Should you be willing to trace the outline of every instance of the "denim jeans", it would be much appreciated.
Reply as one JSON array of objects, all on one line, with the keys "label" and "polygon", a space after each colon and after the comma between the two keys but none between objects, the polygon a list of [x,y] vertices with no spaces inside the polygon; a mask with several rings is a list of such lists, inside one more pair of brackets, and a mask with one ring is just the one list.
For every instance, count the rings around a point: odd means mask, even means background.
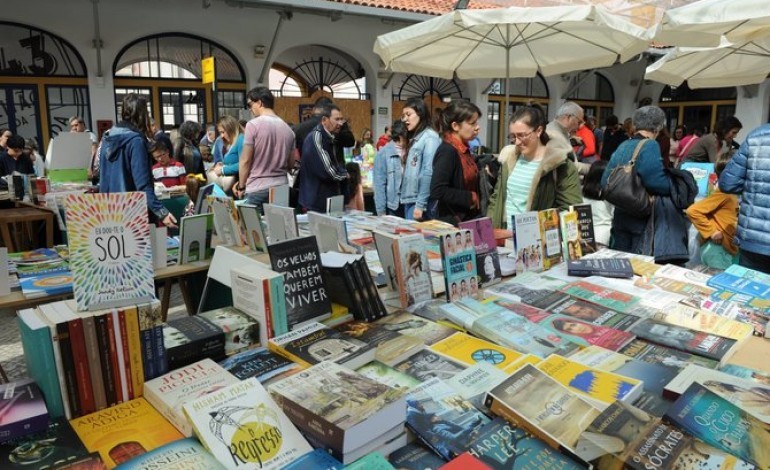
[{"label": "denim jeans", "polygon": [[264,214],[262,205],[269,202],[269,189],[265,189],[267,190],[263,190],[251,193],[247,193],[245,198],[247,204],[257,206],[260,214]]}]

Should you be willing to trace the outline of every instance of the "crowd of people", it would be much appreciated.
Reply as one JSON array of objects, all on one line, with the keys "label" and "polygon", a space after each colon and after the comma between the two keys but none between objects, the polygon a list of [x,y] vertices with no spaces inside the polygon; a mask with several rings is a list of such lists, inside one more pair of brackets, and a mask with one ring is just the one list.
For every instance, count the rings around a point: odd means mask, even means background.
[{"label": "crowd of people", "polygon": [[[270,188],[293,183],[293,204],[299,211],[325,211],[328,197],[343,195],[348,209],[364,209],[361,168],[350,159],[350,151],[371,162],[375,212],[417,220],[439,219],[453,224],[483,216],[490,217],[495,228],[511,228],[513,217],[524,212],[555,208],[561,210],[586,202],[592,206],[597,243],[616,249],[652,255],[659,261],[682,263],[690,259],[687,228],[689,218],[698,232],[704,256],[719,266],[735,262],[770,272],[770,191],[770,125],[763,125],[749,133],[741,146],[735,139],[743,125],[732,115],[720,120],[711,134],[679,125],[669,137],[665,113],[657,106],[642,106],[622,123],[615,115],[606,117],[603,128],[575,102],[563,102],[550,123],[539,105],[519,106],[508,123],[509,143],[492,159],[480,159],[479,124],[483,112],[468,100],[454,100],[432,114],[422,98],[413,98],[406,102],[400,115],[375,142],[368,128],[357,141],[341,109],[326,97],[316,100],[311,117],[292,128],[274,112],[274,95],[264,86],[248,91],[246,106],[253,118],[243,123],[228,115],[205,127],[191,121],[183,122],[172,137],[158,130],[148,113],[146,99],[132,93],[123,99],[121,120],[98,141],[78,116],[70,119],[71,132],[88,132],[93,145],[89,175],[102,192],[141,191],[147,194],[148,212],[154,222],[172,227],[178,223],[155,196],[155,183],[168,187],[183,186],[193,195],[205,182],[217,184],[224,192],[260,207],[269,200]],[[602,193],[613,170],[628,163],[636,152],[635,170],[648,194],[655,199],[653,213],[644,216],[605,201]],[[0,130],[0,173],[44,174],[44,163],[33,142]],[[685,162],[714,163],[718,181],[717,188],[710,196],[695,203],[691,186],[679,166]]]}]

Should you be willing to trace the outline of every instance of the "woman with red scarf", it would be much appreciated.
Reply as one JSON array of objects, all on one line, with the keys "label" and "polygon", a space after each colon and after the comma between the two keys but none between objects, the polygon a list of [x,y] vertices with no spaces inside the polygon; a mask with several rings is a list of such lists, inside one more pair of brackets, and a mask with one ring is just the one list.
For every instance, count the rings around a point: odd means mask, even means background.
[{"label": "woman with red scarf", "polygon": [[434,213],[436,218],[456,225],[462,221],[473,219],[480,215],[479,204],[478,168],[471,154],[468,143],[479,134],[479,121],[481,110],[472,102],[461,100],[453,100],[440,114],[437,119],[439,133],[442,137],[442,142],[436,151],[433,161],[433,172],[430,191],[431,203],[435,205]]}]

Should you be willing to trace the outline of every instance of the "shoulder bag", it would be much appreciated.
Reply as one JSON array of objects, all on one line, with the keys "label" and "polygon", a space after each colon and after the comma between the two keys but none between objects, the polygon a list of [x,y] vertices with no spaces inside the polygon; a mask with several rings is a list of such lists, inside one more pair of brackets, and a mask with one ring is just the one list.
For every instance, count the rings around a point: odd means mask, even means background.
[{"label": "shoulder bag", "polygon": [[642,139],[637,145],[631,159],[627,164],[618,166],[613,169],[609,176],[606,187],[602,191],[602,198],[615,206],[631,214],[636,215],[641,218],[649,216],[652,212],[653,200],[644,186],[635,168],[636,161],[641,149],[649,139]]}]

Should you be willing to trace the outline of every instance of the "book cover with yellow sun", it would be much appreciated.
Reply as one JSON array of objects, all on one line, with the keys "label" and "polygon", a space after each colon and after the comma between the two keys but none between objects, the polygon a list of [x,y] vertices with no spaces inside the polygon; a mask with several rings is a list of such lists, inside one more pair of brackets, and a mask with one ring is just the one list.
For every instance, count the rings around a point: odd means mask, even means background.
[{"label": "book cover with yellow sun", "polygon": [[177,429],[143,398],[139,398],[71,420],[70,423],[89,452],[98,452],[106,465],[110,469],[139,455],[144,454],[173,441],[184,438]]},{"label": "book cover with yellow sun", "polygon": [[189,419],[198,438],[215,458],[227,468],[240,469],[280,469],[303,455],[312,451],[311,447],[288,418],[268,394],[256,378],[250,378],[184,404],[183,408]]}]

